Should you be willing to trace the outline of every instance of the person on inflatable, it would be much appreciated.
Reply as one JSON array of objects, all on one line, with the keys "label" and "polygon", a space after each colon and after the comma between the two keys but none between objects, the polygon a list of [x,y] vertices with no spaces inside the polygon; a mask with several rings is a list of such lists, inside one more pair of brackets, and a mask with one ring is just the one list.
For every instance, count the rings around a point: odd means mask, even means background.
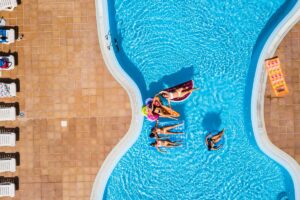
[{"label": "person on inflatable", "polygon": [[159,148],[161,147],[168,148],[172,148],[183,145],[181,143],[181,141],[175,142],[173,142],[167,139],[165,140],[157,139],[156,141],[150,144],[152,146],[156,148],[159,152],[164,153],[167,151],[163,151]]},{"label": "person on inflatable", "polygon": [[158,139],[160,138],[159,134],[166,134],[164,135],[173,134],[183,134],[183,132],[171,132],[170,130],[179,126],[181,126],[184,124],[182,123],[169,126],[162,127],[158,127],[158,121],[157,119],[156,124],[151,130],[151,134],[149,136],[150,138],[154,138],[154,136],[157,140]]},{"label": "person on inflatable", "polygon": [[158,93],[160,95],[163,97],[168,100],[169,107],[171,107],[170,101],[174,99],[183,97],[188,94],[194,91],[200,89],[198,88],[191,88],[185,87],[181,87],[179,88],[178,88],[174,91],[173,92],[169,92],[164,90]]},{"label": "person on inflatable", "polygon": [[222,146],[222,144],[218,145],[217,144],[222,138],[223,135],[225,130],[223,128],[223,130],[217,133],[216,135],[212,136],[212,133],[210,133],[206,136],[205,140],[207,147],[209,151],[213,150],[217,150],[221,148]]},{"label": "person on inflatable", "polygon": [[172,115],[171,113],[167,112],[168,108],[167,106],[163,105],[161,99],[160,100],[159,96],[155,96],[152,101],[152,103],[148,105],[148,109],[149,108],[151,113],[154,115],[158,115],[160,117],[169,118],[177,120],[177,118],[173,116]]}]

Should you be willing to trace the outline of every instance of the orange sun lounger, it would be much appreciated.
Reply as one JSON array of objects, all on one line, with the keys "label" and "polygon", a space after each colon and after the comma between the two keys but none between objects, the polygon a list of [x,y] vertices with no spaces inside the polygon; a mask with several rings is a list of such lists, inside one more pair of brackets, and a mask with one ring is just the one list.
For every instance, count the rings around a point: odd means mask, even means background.
[{"label": "orange sun lounger", "polygon": [[274,92],[276,96],[281,97],[289,93],[288,88],[284,78],[280,64],[280,61],[278,57],[273,57],[275,58],[266,59],[265,62],[265,66],[268,73],[269,79],[272,86]]}]

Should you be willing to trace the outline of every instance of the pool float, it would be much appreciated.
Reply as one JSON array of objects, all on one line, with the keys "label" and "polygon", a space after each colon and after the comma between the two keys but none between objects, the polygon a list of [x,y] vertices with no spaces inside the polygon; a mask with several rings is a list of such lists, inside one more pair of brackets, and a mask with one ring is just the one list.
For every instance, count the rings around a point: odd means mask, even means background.
[{"label": "pool float", "polygon": [[[174,92],[179,88],[187,88],[186,90],[182,90],[184,91],[192,89],[194,87],[194,83],[193,80],[192,80],[185,82],[170,88],[163,90],[164,91],[173,93]],[[192,92],[189,93],[179,98],[176,98],[170,99],[170,101],[179,102],[186,100],[191,94]]]},{"label": "pool float", "polygon": [[162,105],[161,107],[163,114],[168,115],[170,115],[170,117],[176,117],[176,118],[180,116],[180,114],[171,108],[170,108],[166,106],[164,106]]},{"label": "pool float", "polygon": [[[163,113],[163,114],[170,115],[172,117],[179,117],[180,115],[180,114],[171,108],[163,105],[162,104],[160,101],[156,101],[155,103],[154,101],[154,105],[161,108]],[[151,103],[152,105],[153,98],[150,98],[146,99],[145,103],[148,108],[150,108]]]},{"label": "pool float", "polygon": [[150,111],[149,111],[147,106],[143,106],[141,111],[144,116],[146,116],[149,121],[154,121],[158,120],[159,116],[159,115],[154,113],[154,114]]},{"label": "pool float", "polygon": [[[150,107],[152,104],[153,98],[147,98],[145,102],[146,106],[143,106],[141,111],[144,116],[146,116],[149,121],[154,121],[158,120],[159,116],[160,115],[156,113],[152,113]],[[180,114],[172,109],[166,106],[162,105],[163,104],[159,101],[157,101],[153,104],[156,106],[160,108],[161,108],[162,113],[171,117],[175,117],[176,118],[180,116]]]}]

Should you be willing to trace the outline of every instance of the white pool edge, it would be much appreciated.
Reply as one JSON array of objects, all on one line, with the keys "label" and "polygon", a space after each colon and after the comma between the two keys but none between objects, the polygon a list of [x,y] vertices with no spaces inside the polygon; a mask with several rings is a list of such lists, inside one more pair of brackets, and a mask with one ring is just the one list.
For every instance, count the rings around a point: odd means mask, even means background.
[{"label": "white pool edge", "polygon": [[290,174],[292,178],[294,184],[295,194],[295,199],[300,200],[300,167],[298,163],[290,156],[286,153],[277,147],[269,140],[266,129],[265,125],[264,116],[264,99],[267,80],[267,73],[264,66],[264,61],[265,59],[273,57],[275,53],[277,48],[282,40],[292,27],[299,21],[300,17],[300,2],[298,1],[291,11],[284,18],[277,26],[270,36],[265,44],[261,53],[260,54],[255,74],[252,92],[251,107],[251,116],[253,128],[254,133],[256,141],[260,149],[266,154],[274,160],[283,166]]},{"label": "white pool edge", "polygon": [[101,52],[105,63],[108,69],[113,76],[127,92],[129,96],[130,101],[132,110],[132,120],[128,131],[125,135],[113,149],[108,155],[102,165],[98,173],[94,182],[90,199],[93,200],[99,200],[103,198],[105,190],[106,185],[111,173],[120,159],[135,142],[139,136],[142,130],[143,122],[144,118],[141,113],[142,103],[142,98],[139,90],[137,86],[133,81],[122,68],[119,63],[114,53],[113,49],[109,50],[106,46],[107,42],[105,36],[109,31],[108,11],[107,4],[107,0],[95,0],[96,4],[96,17],[97,21],[98,37],[100,45]]},{"label": "white pool edge", "polygon": [[[116,146],[109,154],[103,163],[100,170],[97,175],[94,183],[90,199],[93,200],[99,200],[103,198],[107,182],[113,170],[120,159],[135,142],[142,130],[143,121],[143,117],[140,112],[142,105],[142,100],[140,92],[137,86],[128,75],[127,75],[118,62],[113,50],[108,50],[106,46],[107,40],[106,42],[105,36],[109,31],[109,25],[107,4],[107,0],[95,0],[96,6],[96,13],[98,32],[98,36],[101,50],[104,61],[107,67],[113,76],[124,88],[129,95],[132,111],[132,119],[129,130]],[[295,160],[272,144],[267,135],[267,134],[264,122],[264,97],[267,75],[263,66],[265,58],[268,58],[273,56],[280,42],[292,27],[300,18],[300,2],[297,3],[292,10],[279,24],[268,39],[264,46],[263,50],[260,55],[255,75],[252,93],[251,108],[251,115],[254,133],[256,141],[261,150],[266,154],[286,168],[291,175],[294,183],[296,200],[300,200],[300,166]]]}]

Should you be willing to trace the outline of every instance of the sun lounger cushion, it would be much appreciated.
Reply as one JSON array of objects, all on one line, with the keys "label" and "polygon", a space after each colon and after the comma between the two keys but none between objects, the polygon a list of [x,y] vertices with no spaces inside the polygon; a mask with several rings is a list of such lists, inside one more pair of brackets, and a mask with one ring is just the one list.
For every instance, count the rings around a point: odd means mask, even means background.
[{"label": "sun lounger cushion", "polygon": [[15,184],[13,183],[3,183],[1,184],[0,185],[0,197],[14,197],[15,195]]}]

